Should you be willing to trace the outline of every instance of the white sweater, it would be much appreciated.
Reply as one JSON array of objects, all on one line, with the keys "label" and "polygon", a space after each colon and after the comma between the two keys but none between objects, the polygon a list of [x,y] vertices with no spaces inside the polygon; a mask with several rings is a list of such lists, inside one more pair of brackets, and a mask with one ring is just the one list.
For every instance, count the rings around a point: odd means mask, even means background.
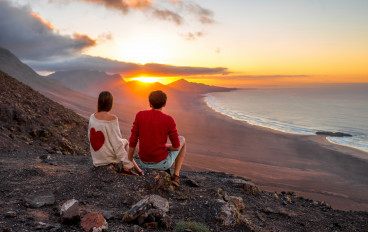
[{"label": "white sweater", "polygon": [[111,121],[99,120],[92,114],[89,121],[88,136],[90,143],[90,149],[94,167],[95,166],[99,166],[106,165],[113,163],[119,163],[121,160],[124,167],[129,168],[133,168],[133,163],[127,159],[127,152],[124,147],[128,144],[127,140],[122,138],[119,127],[118,119],[113,120]]}]

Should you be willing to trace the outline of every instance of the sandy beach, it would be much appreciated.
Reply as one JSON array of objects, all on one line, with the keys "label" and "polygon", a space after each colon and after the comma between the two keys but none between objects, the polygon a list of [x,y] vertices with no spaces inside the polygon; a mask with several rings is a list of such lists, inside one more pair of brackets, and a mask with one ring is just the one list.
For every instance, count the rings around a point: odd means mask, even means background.
[{"label": "sandy beach", "polygon": [[[164,112],[173,116],[176,122],[179,133],[185,137],[187,142],[187,155],[184,165],[185,170],[208,170],[225,172],[250,179],[267,191],[295,191],[298,195],[315,200],[329,202],[333,208],[345,210],[368,210],[368,160],[358,158],[366,154],[362,151],[329,143],[323,136],[307,136],[288,134],[234,120],[218,113],[209,108],[200,96],[183,94],[175,95],[169,95],[169,100]],[[140,110],[148,109],[148,105],[143,97],[136,103],[129,105],[122,105],[118,103],[114,104],[113,112],[118,116],[123,137],[129,138],[131,125],[134,119],[135,114]],[[93,98],[84,98],[82,102],[78,100],[76,105],[66,96],[58,96],[48,93],[48,97],[71,108],[88,119],[90,113],[94,112],[96,103]]]}]

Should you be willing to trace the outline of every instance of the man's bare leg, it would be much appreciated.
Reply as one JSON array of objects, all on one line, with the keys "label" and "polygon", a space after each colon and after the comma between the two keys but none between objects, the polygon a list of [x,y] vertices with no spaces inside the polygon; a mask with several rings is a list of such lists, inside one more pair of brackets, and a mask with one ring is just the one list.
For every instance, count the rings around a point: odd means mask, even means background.
[{"label": "man's bare leg", "polygon": [[175,161],[175,164],[174,175],[179,176],[180,171],[186,154],[186,145],[185,138],[181,136],[180,135],[181,148],[179,153]]}]

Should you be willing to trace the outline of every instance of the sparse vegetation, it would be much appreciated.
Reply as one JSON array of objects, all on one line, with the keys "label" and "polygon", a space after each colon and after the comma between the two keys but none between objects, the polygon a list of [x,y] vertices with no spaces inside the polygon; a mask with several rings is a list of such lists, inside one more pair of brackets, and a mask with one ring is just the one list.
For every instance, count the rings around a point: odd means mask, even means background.
[{"label": "sparse vegetation", "polygon": [[210,229],[205,225],[201,223],[197,222],[179,221],[176,225],[176,231],[179,232],[183,232],[187,229],[189,229],[193,231],[194,232],[210,232]]}]

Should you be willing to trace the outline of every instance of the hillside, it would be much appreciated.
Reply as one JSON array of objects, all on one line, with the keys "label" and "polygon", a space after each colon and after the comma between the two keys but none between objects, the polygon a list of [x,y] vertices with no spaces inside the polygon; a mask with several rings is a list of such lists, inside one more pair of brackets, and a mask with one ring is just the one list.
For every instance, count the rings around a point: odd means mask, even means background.
[{"label": "hillside", "polygon": [[72,90],[64,86],[53,80],[44,77],[39,75],[31,68],[27,65],[22,62],[12,53],[8,50],[0,47],[0,70],[6,73],[21,82],[29,86],[33,89],[40,92],[43,95],[69,108],[70,108],[87,117],[91,113],[91,108],[95,108],[95,99],[82,93]]},{"label": "hillside", "polygon": [[86,154],[89,147],[87,142],[87,120],[79,116],[71,110],[64,107],[57,103],[52,101],[29,87],[0,71],[0,148],[4,149],[12,147],[16,148],[24,143],[42,148],[51,153],[58,152],[62,154],[73,155],[79,155]]},{"label": "hillside", "polygon": [[[349,231],[365,231],[368,226],[368,212],[341,211],[332,209],[328,203],[309,200],[290,191],[281,193],[265,192],[260,189],[249,180],[229,174],[210,172],[181,172],[181,186],[176,188],[170,184],[167,174],[163,172],[145,170],[146,176],[127,176],[109,172],[106,167],[93,168],[90,156],[72,156],[68,154],[88,154],[86,131],[87,121],[73,112],[50,100],[0,71],[0,179],[2,186],[0,193],[0,230],[8,231],[83,231],[82,226],[91,212],[99,212],[107,223],[109,231],[183,231],[187,226],[194,231]],[[69,213],[74,215],[73,220],[68,220],[66,212],[61,214],[61,206],[68,200],[73,199],[79,201]]]},{"label": "hillside", "polygon": [[174,82],[167,85],[169,87],[177,90],[180,91],[193,94],[203,94],[213,92],[225,92],[229,91],[236,90],[235,88],[230,88],[220,87],[199,83],[189,82],[184,79],[180,79],[180,80]]},{"label": "hillside", "polygon": [[91,70],[73,70],[71,71],[59,71],[49,75],[46,77],[58,82],[64,86],[73,90],[87,94],[92,96],[96,96],[96,94],[104,90],[109,89],[115,89],[122,85],[124,85],[124,81],[119,74],[109,75],[104,72]]}]

